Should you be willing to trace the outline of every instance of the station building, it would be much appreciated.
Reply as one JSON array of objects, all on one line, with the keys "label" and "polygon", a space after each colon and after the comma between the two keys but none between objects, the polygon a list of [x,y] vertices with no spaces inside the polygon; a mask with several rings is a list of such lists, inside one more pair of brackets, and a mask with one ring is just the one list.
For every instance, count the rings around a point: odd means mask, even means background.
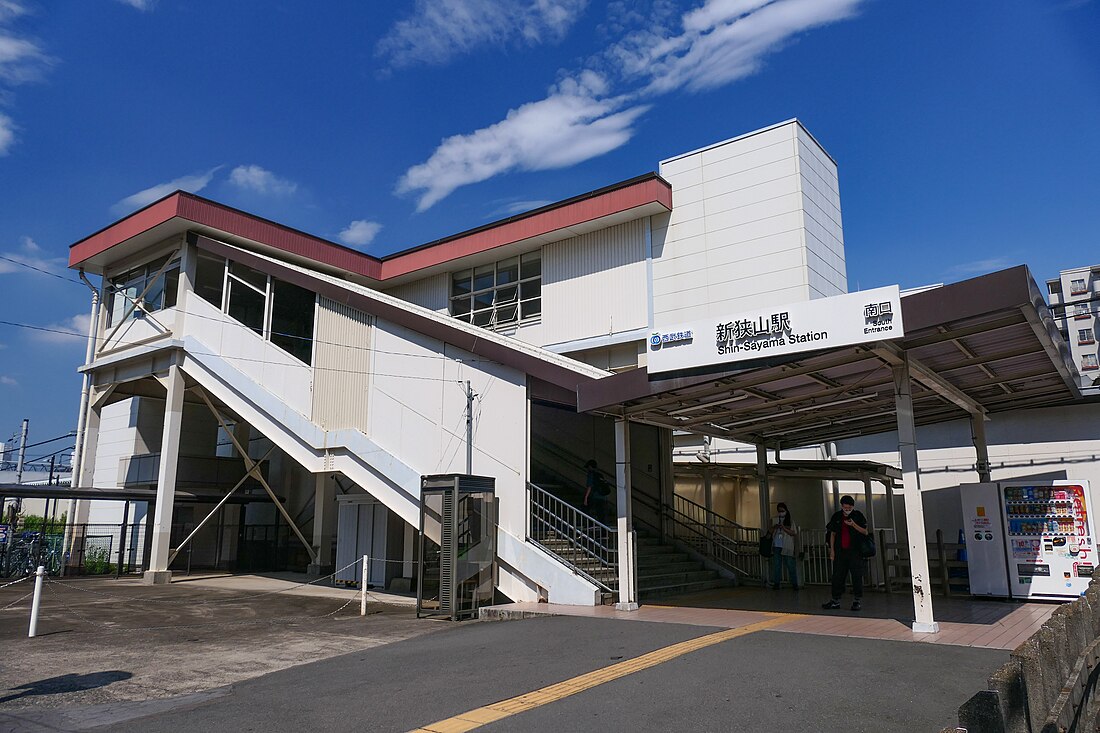
[{"label": "station building", "polygon": [[[920,427],[921,464],[934,466],[936,488],[978,479],[1033,446],[1032,463],[1072,478],[1096,473],[1095,406],[1081,402],[1080,373],[1026,268],[902,297],[900,305],[920,336],[909,343],[851,347],[705,375],[647,373],[652,341],[686,323],[841,296],[848,293],[837,164],[797,119],[664,160],[650,173],[379,259],[189,193],[176,192],[73,244],[69,266],[101,278],[88,364],[89,395],[74,489],[146,491],[130,516],[150,581],[163,582],[184,560],[197,568],[331,570],[368,553],[372,585],[407,588],[416,574],[422,476],[457,473],[493,477],[496,495],[496,592],[510,600],[592,604],[614,599],[628,607],[647,596],[760,577],[758,559],[744,554],[777,499],[791,504],[804,526],[822,526],[849,480],[902,541],[906,516],[921,513],[916,464],[899,466],[898,399]],[[639,566],[638,531],[688,547],[697,569]],[[591,459],[615,486],[606,518],[582,502]],[[951,526],[951,503],[924,498],[930,525]],[[103,503],[81,502],[77,522],[107,520]],[[720,526],[740,550],[718,552],[708,538]],[[912,394],[906,390],[912,349],[929,361],[917,363]],[[974,294],[989,296],[989,307],[964,302]],[[874,381],[858,370],[875,358]],[[1010,335],[1013,348],[989,350]]]}]

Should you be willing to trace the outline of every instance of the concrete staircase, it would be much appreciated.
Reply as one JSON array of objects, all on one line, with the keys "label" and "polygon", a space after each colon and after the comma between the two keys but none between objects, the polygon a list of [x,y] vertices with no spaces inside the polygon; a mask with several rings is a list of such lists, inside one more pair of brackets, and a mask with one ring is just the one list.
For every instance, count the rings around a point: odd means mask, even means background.
[{"label": "concrete staircase", "polygon": [[717,588],[732,587],[734,582],[719,575],[717,571],[707,569],[701,561],[691,559],[687,553],[670,544],[662,543],[658,537],[642,530],[638,530],[637,540],[639,600],[644,601]]},{"label": "concrete staircase", "polygon": [[[568,539],[556,536],[547,536],[538,539],[539,544],[567,565],[575,567],[595,580],[602,582],[611,587],[615,587],[616,577],[614,570],[602,566],[598,561],[576,546]],[[603,604],[614,603],[616,599],[611,593],[605,590],[601,593]]]}]

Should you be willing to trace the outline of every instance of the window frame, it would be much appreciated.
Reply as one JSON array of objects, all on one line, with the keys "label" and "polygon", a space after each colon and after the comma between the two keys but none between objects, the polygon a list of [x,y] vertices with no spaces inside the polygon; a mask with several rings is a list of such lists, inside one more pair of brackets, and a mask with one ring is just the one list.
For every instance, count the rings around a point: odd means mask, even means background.
[{"label": "window frame", "polygon": [[[181,253],[177,251],[152,257],[140,264],[129,267],[112,276],[105,278],[106,328],[113,328],[120,323],[116,320],[116,298],[131,287],[134,291],[132,296],[122,296],[123,304],[117,313],[119,318],[132,305],[143,292],[147,293],[134,308],[126,315],[124,320],[139,320],[149,314],[173,308],[178,304],[178,286],[181,269]],[[150,286],[155,286],[158,280],[162,281],[156,304],[147,300]],[[174,279],[175,288],[170,288],[166,285],[170,279]],[[159,276],[151,283],[150,279],[159,272]],[[173,272],[175,277],[171,278]]]},{"label": "window frame", "polygon": [[[542,314],[542,250],[538,249],[457,271],[451,273],[448,300],[448,312],[452,317],[475,326],[498,330],[506,330],[538,322]],[[488,267],[492,267],[490,286],[479,288],[474,287],[476,279],[490,274],[483,270]],[[538,263],[538,274],[523,276],[524,266],[534,262]],[[527,298],[522,297],[524,286],[537,285],[538,294]],[[515,267],[515,278],[501,283],[501,273]],[[477,299],[491,294],[491,300],[488,306],[477,307]],[[514,317],[502,321],[499,317],[502,311],[514,308]],[[465,292],[457,292],[456,283],[467,282],[468,286]],[[501,298],[501,292],[515,291],[513,296],[506,300]],[[537,312],[524,316],[525,307],[537,307]],[[488,319],[484,323],[476,322],[477,316],[488,313]],[[465,311],[455,305],[465,302]]]}]

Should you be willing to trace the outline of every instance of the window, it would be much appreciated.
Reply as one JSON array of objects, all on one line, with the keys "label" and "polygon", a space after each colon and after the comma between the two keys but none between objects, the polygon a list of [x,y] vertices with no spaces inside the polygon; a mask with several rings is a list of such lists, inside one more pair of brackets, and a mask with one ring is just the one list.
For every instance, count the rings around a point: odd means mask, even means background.
[{"label": "window", "polygon": [[535,318],[541,315],[541,252],[536,251],[474,268],[453,273],[450,304],[452,316],[477,326],[496,328],[513,326],[519,322]]},{"label": "window", "polygon": [[1087,354],[1082,356],[1082,370],[1091,370],[1099,368],[1097,354]]},{"label": "window", "polygon": [[[127,271],[110,279],[107,286],[108,308],[108,327],[115,325],[125,316],[129,318],[140,318],[147,312],[153,312],[166,308],[174,307],[176,303],[180,263],[177,259],[168,264],[168,257],[164,257]],[[141,308],[131,308],[134,302],[143,293]]]},{"label": "window", "polygon": [[272,278],[271,341],[307,364],[311,364],[315,295],[312,291]]},{"label": "window", "polygon": [[198,295],[272,343],[306,364],[311,364],[316,296],[313,292],[284,281],[279,280],[249,266],[200,253],[196,267],[195,290]]},{"label": "window", "polygon": [[1078,331],[1078,344],[1089,344],[1094,343],[1093,329],[1082,329]]},{"label": "window", "polygon": [[1073,279],[1071,282],[1071,294],[1075,295],[1087,292],[1086,281],[1083,279]]},{"label": "window", "polygon": [[1053,317],[1057,319],[1066,319],[1066,307],[1063,305],[1055,305],[1052,309]]},{"label": "window", "polygon": [[1048,281],[1048,290],[1050,294],[1061,294],[1062,290],[1060,281]]},{"label": "window", "polygon": [[1091,314],[1089,303],[1079,303],[1075,305],[1074,316],[1077,320],[1089,318]]}]

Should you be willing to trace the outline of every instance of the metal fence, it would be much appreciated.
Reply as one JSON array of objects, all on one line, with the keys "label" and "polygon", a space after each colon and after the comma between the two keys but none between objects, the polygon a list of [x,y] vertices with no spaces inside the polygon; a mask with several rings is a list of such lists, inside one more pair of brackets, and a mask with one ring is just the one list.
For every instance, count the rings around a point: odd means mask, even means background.
[{"label": "metal fence", "polygon": [[530,512],[528,539],[556,557],[578,574],[586,578],[608,593],[616,592],[618,585],[618,536],[617,531],[534,484],[528,484],[528,500]]}]

